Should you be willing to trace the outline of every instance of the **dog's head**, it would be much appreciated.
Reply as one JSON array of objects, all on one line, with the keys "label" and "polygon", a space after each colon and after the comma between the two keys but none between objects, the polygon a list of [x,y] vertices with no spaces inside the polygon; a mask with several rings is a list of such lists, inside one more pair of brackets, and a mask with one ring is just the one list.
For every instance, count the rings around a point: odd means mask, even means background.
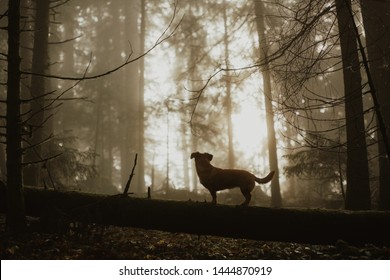
[{"label": "dog's head", "polygon": [[200,159],[205,158],[209,161],[211,161],[213,157],[213,155],[208,153],[204,153],[194,152],[191,155],[191,159],[195,158],[195,160],[196,160]]}]

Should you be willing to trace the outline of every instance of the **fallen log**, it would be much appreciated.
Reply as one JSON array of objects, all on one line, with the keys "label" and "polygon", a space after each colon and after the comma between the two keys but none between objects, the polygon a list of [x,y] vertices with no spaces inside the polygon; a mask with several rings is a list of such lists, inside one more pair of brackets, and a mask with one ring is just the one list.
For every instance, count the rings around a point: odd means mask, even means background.
[{"label": "fallen log", "polygon": [[[368,211],[343,211],[316,209],[280,209],[260,207],[248,207],[220,205],[216,206],[205,202],[151,200],[146,198],[125,197],[121,195],[110,196],[72,192],[63,192],[30,188],[24,188],[27,215],[41,217],[50,216],[65,220],[104,224],[109,225],[136,227],[174,232],[180,232],[201,235],[211,235],[269,241],[294,242],[316,244],[335,244],[339,239],[352,244],[363,244],[390,245],[390,212]],[[0,211],[5,212],[5,196],[3,192],[0,202]]]}]

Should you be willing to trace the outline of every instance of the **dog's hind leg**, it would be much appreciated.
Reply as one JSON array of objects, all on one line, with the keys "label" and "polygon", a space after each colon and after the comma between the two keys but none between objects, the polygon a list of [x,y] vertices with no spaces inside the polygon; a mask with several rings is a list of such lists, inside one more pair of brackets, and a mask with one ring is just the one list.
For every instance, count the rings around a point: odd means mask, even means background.
[{"label": "dog's hind leg", "polygon": [[242,188],[241,191],[245,198],[245,201],[240,205],[244,206],[248,206],[250,202],[251,198],[251,193],[246,191],[244,192]]},{"label": "dog's hind leg", "polygon": [[241,192],[245,198],[245,201],[240,205],[244,206],[248,206],[250,202],[251,198],[251,192],[253,189],[255,185],[255,183],[253,182],[248,185],[240,187]]}]

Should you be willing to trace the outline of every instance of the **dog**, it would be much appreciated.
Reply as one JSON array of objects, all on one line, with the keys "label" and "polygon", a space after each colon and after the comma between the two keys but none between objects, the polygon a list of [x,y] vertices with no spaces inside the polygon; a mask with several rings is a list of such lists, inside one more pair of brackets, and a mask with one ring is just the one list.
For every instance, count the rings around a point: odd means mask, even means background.
[{"label": "dog", "polygon": [[212,203],[217,204],[216,192],[221,190],[239,187],[246,200],[240,205],[246,206],[250,203],[251,197],[251,193],[255,186],[255,182],[261,184],[265,184],[271,181],[275,172],[271,171],[265,178],[259,178],[247,171],[235,169],[223,169],[215,167],[210,163],[213,158],[213,155],[208,153],[203,153],[195,152],[191,154],[191,159],[195,159],[196,170],[200,181],[203,186],[208,189],[212,197]]}]

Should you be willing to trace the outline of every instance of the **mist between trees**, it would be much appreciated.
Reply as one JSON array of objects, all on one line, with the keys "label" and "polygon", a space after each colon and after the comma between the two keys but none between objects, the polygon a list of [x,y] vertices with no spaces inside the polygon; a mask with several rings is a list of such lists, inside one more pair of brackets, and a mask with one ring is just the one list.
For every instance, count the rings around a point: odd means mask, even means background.
[{"label": "mist between trees", "polygon": [[[23,184],[47,188],[114,194],[123,191],[137,155],[138,159],[130,189],[137,196],[146,196],[148,186],[154,197],[203,200],[211,200],[198,180],[190,154],[196,150],[214,154],[213,164],[218,167],[245,169],[259,176],[275,169],[276,177],[270,185],[259,187],[254,192],[253,205],[321,207],[356,209],[390,209],[389,145],[388,141],[390,74],[390,1],[340,0],[270,1],[158,1],[135,0],[93,1],[35,1],[0,1],[1,130],[0,177],[6,184],[10,201],[18,201]],[[234,191],[221,193],[221,203],[234,204],[242,197]]]}]

